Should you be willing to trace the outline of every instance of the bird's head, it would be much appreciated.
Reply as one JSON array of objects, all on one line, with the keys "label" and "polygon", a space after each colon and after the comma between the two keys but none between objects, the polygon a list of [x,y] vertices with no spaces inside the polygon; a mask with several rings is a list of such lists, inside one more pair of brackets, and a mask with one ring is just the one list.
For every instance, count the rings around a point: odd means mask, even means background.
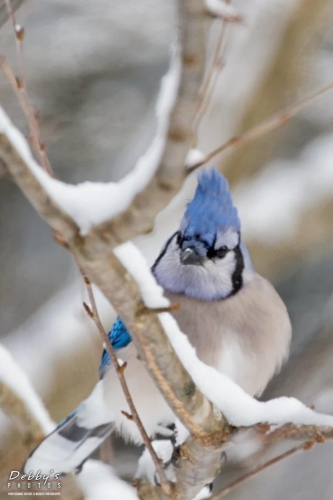
[{"label": "bird's head", "polygon": [[176,293],[182,293],[203,300],[216,300],[225,298],[238,292],[244,284],[244,280],[250,279],[253,273],[251,262],[245,246],[241,240],[240,229],[240,222],[237,211],[233,204],[231,194],[226,179],[214,168],[207,171],[202,171],[198,176],[198,185],[193,199],[187,207],[178,231],[169,239],[153,267],[153,271],[159,283],[166,288]]}]

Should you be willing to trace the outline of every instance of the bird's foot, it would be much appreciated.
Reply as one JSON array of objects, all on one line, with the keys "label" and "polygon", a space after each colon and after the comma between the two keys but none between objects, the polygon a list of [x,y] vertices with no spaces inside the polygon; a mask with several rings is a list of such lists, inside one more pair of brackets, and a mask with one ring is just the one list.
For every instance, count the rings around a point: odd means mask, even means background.
[{"label": "bird's foot", "polygon": [[[174,469],[179,459],[179,447],[177,444],[177,429],[175,424],[172,423],[167,425],[159,425],[155,434],[152,444],[158,456],[163,462],[163,468],[165,471],[168,478],[172,481],[175,479]],[[159,478],[156,471],[154,475],[154,480],[155,484],[160,486]]]}]

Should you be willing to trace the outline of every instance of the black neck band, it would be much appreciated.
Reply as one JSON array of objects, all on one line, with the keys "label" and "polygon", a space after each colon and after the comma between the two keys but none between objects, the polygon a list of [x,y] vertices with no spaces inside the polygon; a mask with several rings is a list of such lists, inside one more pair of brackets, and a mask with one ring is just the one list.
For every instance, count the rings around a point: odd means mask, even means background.
[{"label": "black neck band", "polygon": [[235,269],[232,275],[232,284],[233,288],[230,294],[230,296],[236,294],[242,287],[243,283],[243,279],[244,261],[242,252],[239,244],[234,250],[235,259],[236,265],[235,264]]}]

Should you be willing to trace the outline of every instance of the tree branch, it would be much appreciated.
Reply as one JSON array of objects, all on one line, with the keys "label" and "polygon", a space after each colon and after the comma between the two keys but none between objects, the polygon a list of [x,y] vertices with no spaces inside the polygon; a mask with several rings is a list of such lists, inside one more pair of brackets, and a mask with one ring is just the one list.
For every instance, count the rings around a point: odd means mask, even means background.
[{"label": "tree branch", "polygon": [[2,62],[2,66],[6,75],[18,96],[29,125],[32,143],[34,148],[40,159],[41,164],[46,171],[51,175],[53,174],[52,169],[47,156],[45,147],[41,140],[36,111],[31,104],[27,90],[23,52],[23,42],[25,35],[25,31],[23,27],[17,23],[12,0],[5,0],[8,14],[11,21],[15,38],[17,56],[19,68],[19,77],[15,78],[9,66],[3,58]]},{"label": "tree branch", "polygon": [[[6,3],[6,0],[0,0],[0,27],[7,21],[9,17],[8,15]],[[12,0],[12,7],[13,11],[15,11],[23,4],[24,0]]]},{"label": "tree branch", "polygon": [[103,237],[107,245],[115,246],[132,238],[137,235],[152,231],[155,216],[167,205],[180,189],[186,176],[185,160],[192,141],[192,125],[198,109],[199,103],[198,97],[203,77],[205,64],[206,36],[205,26],[208,18],[203,0],[180,0],[180,38],[182,67],[178,97],[171,114],[169,128],[163,156],[156,174],[144,190],[136,196],[127,210],[110,221],[94,228],[91,233]]},{"label": "tree branch", "polygon": [[333,427],[326,426],[304,425],[297,426],[289,423],[272,430],[270,430],[272,426],[268,424],[258,424],[254,426],[255,431],[259,434],[262,440],[266,443],[274,443],[283,440],[302,440],[313,441],[321,443],[329,439],[333,439]]},{"label": "tree branch", "polygon": [[24,435],[25,444],[31,449],[37,445],[45,436],[45,431],[40,423],[33,415],[23,400],[9,387],[0,380],[0,407],[8,417],[13,420]]},{"label": "tree branch", "polygon": [[240,136],[235,136],[214,150],[209,153],[200,161],[190,167],[187,171],[188,175],[221,153],[230,153],[242,147],[277,128],[287,122],[302,110],[314,102],[327,92],[333,89],[333,81],[312,94],[296,103],[291,105],[285,109],[250,129]]},{"label": "tree branch", "polygon": [[311,449],[314,443],[311,442],[302,444],[291,449],[256,467],[237,479],[233,481],[219,491],[217,493],[210,497],[210,500],[219,500],[225,497],[228,493],[241,484],[254,477],[268,468],[285,459],[299,452]]},{"label": "tree branch", "polygon": [[132,414],[127,417],[133,419],[138,428],[144,444],[148,450],[151,456],[160,480],[162,488],[165,493],[170,495],[172,491],[172,486],[170,482],[167,478],[164,470],[162,461],[157,456],[136,409],[128,387],[124,373],[126,368],[126,364],[120,365],[116,353],[104,328],[100,319],[93,291],[90,281],[79,264],[77,263],[78,267],[86,286],[91,306],[91,310],[84,302],[84,307],[89,316],[94,322],[104,342],[107,351],[113,363],[126,400]]}]

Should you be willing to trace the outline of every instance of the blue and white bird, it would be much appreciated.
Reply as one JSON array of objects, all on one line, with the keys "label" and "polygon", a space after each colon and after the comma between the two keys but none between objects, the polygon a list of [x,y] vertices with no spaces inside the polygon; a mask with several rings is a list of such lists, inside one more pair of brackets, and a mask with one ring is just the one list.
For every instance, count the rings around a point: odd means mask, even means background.
[{"label": "blue and white bird", "polygon": [[[233,204],[227,181],[217,170],[212,169],[198,174],[198,184],[193,200],[188,204],[178,230],[169,238],[153,266],[152,271],[157,281],[165,290],[165,295],[173,302],[179,303],[180,307],[173,313],[182,331],[186,333],[201,360],[229,377],[252,396],[260,395],[273,375],[278,371],[288,354],[291,335],[291,326],[286,307],[273,287],[268,281],[255,272],[245,245],[241,238],[241,226],[237,211]],[[84,462],[112,431],[116,431],[128,439],[140,444],[142,440],[135,424],[124,416],[122,410],[129,411],[114,368],[105,350],[100,367],[100,380],[90,396],[84,401],[32,452],[25,465],[25,471],[42,469],[65,473],[79,470]],[[162,433],[176,422],[176,416],[164,399],[137,356],[135,345],[122,321],[118,318],[109,332],[109,338],[119,357],[127,363],[126,378],[132,397],[149,437]]]}]

